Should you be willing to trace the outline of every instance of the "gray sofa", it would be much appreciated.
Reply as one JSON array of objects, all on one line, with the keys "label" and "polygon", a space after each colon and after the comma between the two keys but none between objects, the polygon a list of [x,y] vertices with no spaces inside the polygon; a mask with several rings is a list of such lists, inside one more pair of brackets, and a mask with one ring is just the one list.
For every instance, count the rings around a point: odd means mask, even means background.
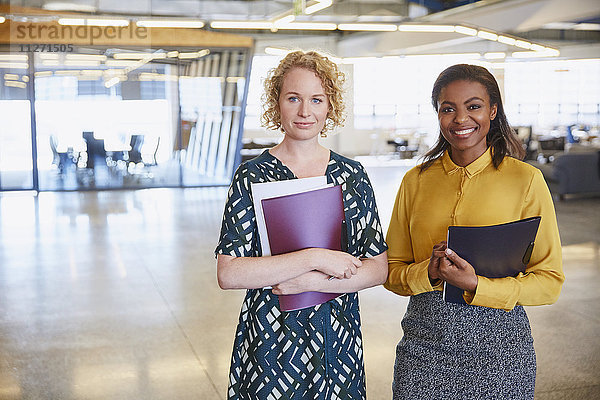
[{"label": "gray sofa", "polygon": [[592,149],[584,151],[578,151],[562,152],[554,154],[554,160],[548,164],[539,165],[549,186],[552,193],[558,195],[561,200],[567,195],[574,194],[600,194],[600,149]]}]

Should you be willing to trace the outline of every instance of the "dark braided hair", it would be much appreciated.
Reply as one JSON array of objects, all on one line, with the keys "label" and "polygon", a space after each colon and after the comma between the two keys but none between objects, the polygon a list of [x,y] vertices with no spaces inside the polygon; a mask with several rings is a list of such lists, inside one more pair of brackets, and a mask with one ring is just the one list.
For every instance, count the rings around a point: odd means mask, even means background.
[{"label": "dark braided hair", "polygon": [[[437,113],[439,97],[442,90],[451,83],[458,80],[477,82],[484,86],[490,98],[490,105],[496,104],[497,108],[496,116],[491,122],[489,131],[486,137],[487,146],[492,148],[492,163],[496,169],[507,155],[519,159],[524,159],[525,151],[521,143],[510,126],[504,111],[499,87],[495,78],[486,68],[480,66],[465,64],[458,64],[449,67],[442,72],[435,81],[432,92],[432,104]],[[423,157],[424,161],[420,167],[421,173],[432,165],[450,146],[448,142],[440,132],[437,142]]]}]

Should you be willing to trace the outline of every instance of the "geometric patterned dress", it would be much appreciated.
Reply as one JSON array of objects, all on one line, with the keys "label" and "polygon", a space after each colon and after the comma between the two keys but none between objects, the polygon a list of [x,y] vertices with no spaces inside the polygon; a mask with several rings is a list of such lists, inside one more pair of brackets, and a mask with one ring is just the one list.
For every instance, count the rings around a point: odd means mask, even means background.
[{"label": "geometric patterned dress", "polygon": [[[358,297],[358,293],[347,293],[320,305],[290,312],[281,312],[277,297],[268,289],[248,289],[243,302],[234,343],[229,378],[228,399],[255,399],[259,400],[282,399],[346,399],[366,399],[366,393]],[[261,155],[240,165],[235,174],[228,193],[219,241],[214,254],[249,257],[258,257],[262,255],[252,200],[251,183],[296,179],[291,170],[266,150]],[[326,172],[328,182],[342,186],[345,216],[348,236],[348,253],[358,257],[374,257],[387,249],[378,215],[373,191],[366,173],[360,163],[331,152]]]}]

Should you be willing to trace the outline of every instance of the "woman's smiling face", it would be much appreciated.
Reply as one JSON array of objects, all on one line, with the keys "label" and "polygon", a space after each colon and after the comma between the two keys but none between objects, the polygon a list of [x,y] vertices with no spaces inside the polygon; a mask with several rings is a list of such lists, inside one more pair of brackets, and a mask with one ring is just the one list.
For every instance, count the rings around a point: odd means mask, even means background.
[{"label": "woman's smiling face", "polygon": [[315,139],[323,130],[326,122],[329,109],[329,102],[320,78],[314,72],[307,69],[298,67],[291,70],[285,74],[280,94],[279,103],[279,109],[281,117],[281,125],[285,135],[291,139],[300,140]]},{"label": "woman's smiling face", "polygon": [[490,129],[491,121],[495,118],[497,110],[497,104],[490,104],[490,99],[485,87],[479,82],[463,80],[458,80],[450,83],[441,90],[438,101],[438,117],[441,133],[451,146],[451,153],[452,159],[457,165],[466,166],[483,154],[487,148],[486,137]]}]

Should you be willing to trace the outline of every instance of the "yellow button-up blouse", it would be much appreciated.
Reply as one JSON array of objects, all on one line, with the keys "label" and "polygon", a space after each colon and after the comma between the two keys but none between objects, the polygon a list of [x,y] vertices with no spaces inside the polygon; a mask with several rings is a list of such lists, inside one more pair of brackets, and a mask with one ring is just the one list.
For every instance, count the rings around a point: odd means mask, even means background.
[{"label": "yellow button-up blouse", "polygon": [[464,292],[463,296],[468,304],[510,310],[516,305],[535,305],[550,304],[556,301],[560,293],[563,280],[561,246],[552,198],[540,170],[511,157],[505,157],[496,170],[492,163],[490,148],[484,154],[466,167],[456,166],[447,152],[422,173],[417,166],[405,175],[397,195],[387,236],[389,268],[388,278],[384,286],[389,290],[401,295],[414,295],[434,290],[442,290],[442,284],[432,287],[428,274],[428,266],[433,246],[446,239],[448,225],[478,226],[504,223],[532,216],[542,216],[533,252],[526,271],[516,277],[496,278],[478,277],[478,285],[475,293]]}]

